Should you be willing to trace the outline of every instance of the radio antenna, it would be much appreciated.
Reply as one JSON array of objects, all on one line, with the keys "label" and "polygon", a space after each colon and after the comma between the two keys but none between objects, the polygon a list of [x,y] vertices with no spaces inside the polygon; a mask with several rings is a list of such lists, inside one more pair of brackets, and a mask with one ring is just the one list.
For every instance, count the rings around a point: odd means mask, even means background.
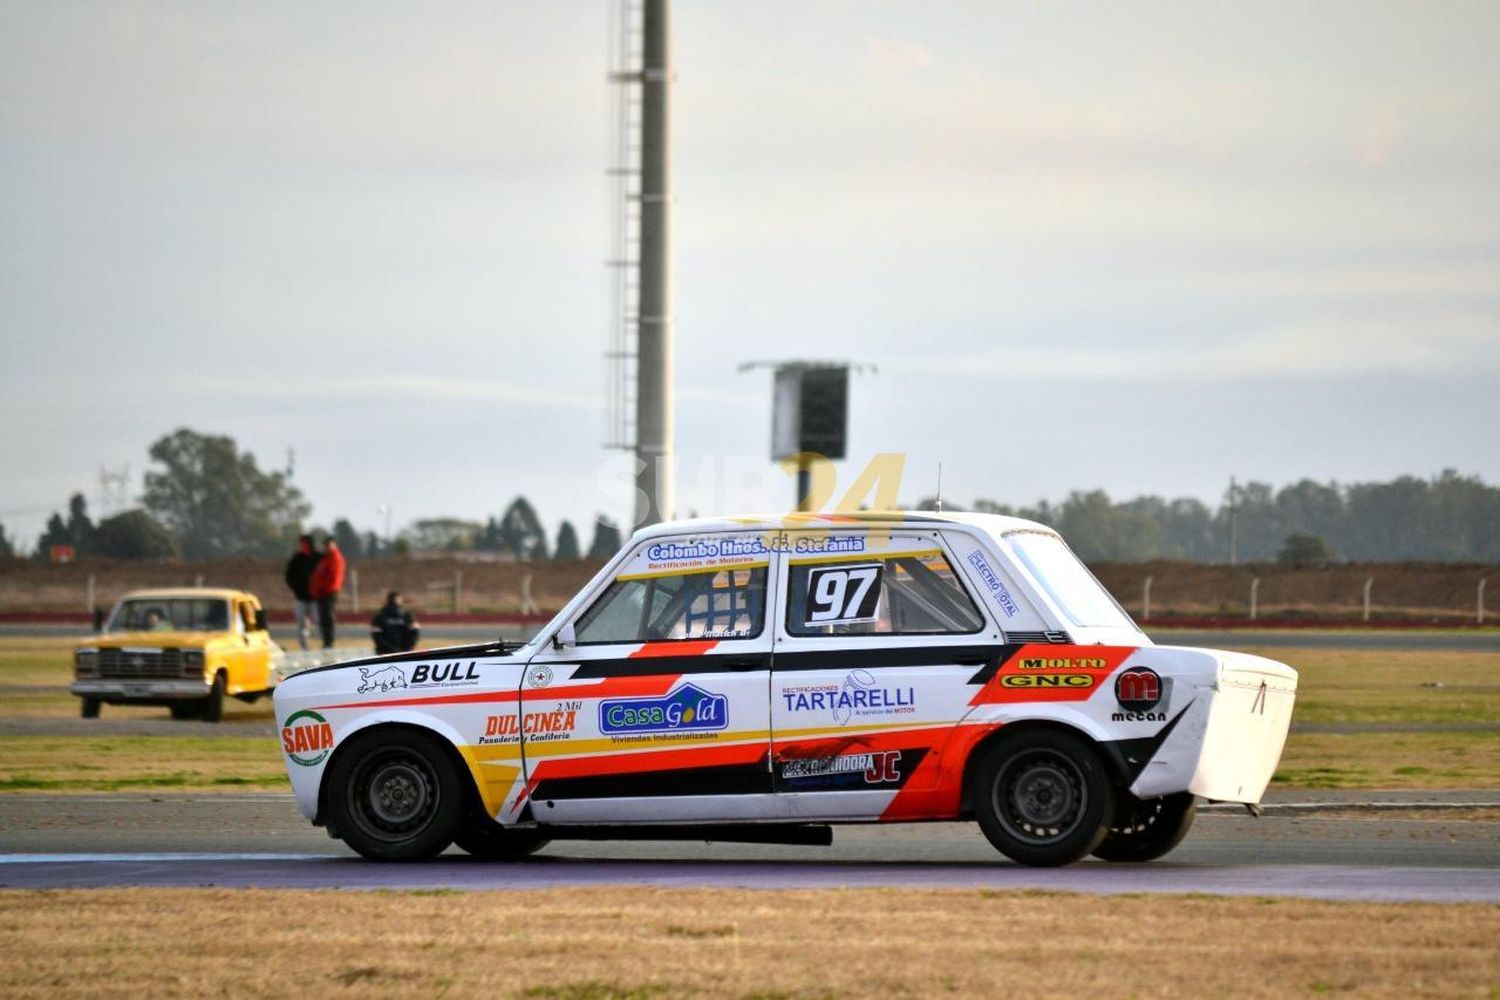
[{"label": "radio antenna", "polygon": [[937,475],[937,488],[935,502],[935,512],[942,513],[942,463],[939,461]]}]

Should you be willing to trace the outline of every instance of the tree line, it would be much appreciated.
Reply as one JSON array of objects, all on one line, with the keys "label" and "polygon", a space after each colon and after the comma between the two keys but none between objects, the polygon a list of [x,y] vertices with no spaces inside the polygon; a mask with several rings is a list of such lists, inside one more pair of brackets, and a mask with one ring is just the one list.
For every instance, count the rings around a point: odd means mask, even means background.
[{"label": "tree line", "polygon": [[[307,522],[312,506],[282,472],[261,470],[252,454],[241,451],[229,436],[205,435],[184,427],[160,439],[149,448],[150,465],[137,507],[94,522],[82,493],[71,496],[66,514],[52,513],[32,555],[47,562],[58,547],[65,546],[77,557],[94,556],[123,559],[207,559],[231,557],[273,557],[285,555],[303,532],[330,534],[351,559],[405,554],[421,549],[494,551],[521,560],[603,559],[614,554],[623,542],[619,526],[601,514],[596,520],[590,547],[583,551],[575,526],[564,520],[552,542],[527,498],[517,496],[500,515],[481,523],[448,518],[419,520],[392,539],[382,539],[371,531],[359,532],[347,518],[337,518],[326,532]],[[21,555],[0,525],[0,558]]]},{"label": "tree line", "polygon": [[1244,562],[1281,562],[1302,565],[1337,561],[1500,562],[1500,489],[1450,469],[1428,480],[1406,475],[1388,482],[1322,483],[1307,479],[1279,488],[1258,481],[1232,487],[1215,510],[1197,499],[1144,496],[1115,502],[1103,491],[1074,491],[1062,502],[1013,507],[986,498],[976,501],[973,510],[1029,518],[1056,528],[1084,561],[1136,562],[1165,559],[1212,563],[1234,560]]}]

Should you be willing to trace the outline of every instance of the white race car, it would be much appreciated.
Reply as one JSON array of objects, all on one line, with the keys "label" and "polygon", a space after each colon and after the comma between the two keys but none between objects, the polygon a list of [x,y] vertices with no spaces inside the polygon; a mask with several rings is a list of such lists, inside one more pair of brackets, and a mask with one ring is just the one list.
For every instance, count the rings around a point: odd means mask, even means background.
[{"label": "white race car", "polygon": [[1087,857],[1141,862],[1171,851],[1190,827],[1198,799],[1257,804],[1279,760],[1291,716],[1298,674],[1281,663],[1247,654],[1153,645],[1052,529],[997,515],[898,513],[727,518],[666,523],[643,530],[531,641],[423,651],[339,664],[295,675],[276,688],[275,707],[288,769],[302,813],[367,858],[399,861],[434,856],[451,844],[488,859],[522,857],[552,839],[689,839],[827,844],[831,824],[975,819],[1000,853],[1028,865],[1061,865]]}]

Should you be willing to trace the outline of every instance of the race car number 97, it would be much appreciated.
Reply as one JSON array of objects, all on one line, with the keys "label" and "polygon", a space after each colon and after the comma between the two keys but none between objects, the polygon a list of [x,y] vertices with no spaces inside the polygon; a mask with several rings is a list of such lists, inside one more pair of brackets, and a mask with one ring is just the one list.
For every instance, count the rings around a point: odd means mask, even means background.
[{"label": "race car number 97", "polygon": [[809,575],[804,620],[805,625],[817,626],[873,622],[877,619],[880,594],[880,580],[883,564],[876,564],[818,568],[812,569]]}]

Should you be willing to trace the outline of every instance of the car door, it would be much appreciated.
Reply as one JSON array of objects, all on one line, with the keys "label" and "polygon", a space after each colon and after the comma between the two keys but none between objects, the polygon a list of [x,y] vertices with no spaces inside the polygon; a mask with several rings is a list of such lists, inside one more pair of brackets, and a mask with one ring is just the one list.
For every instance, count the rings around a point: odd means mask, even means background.
[{"label": "car door", "polygon": [[771,638],[766,622],[773,553],[758,532],[727,532],[643,540],[570,620],[531,658],[522,687],[518,725],[527,782],[521,798],[510,807],[516,819],[555,823],[672,822],[758,817],[772,795],[769,761],[769,669]]},{"label": "car door", "polygon": [[966,587],[940,531],[871,527],[788,531],[776,617],[772,673],[772,757],[775,787],[795,814],[809,818],[919,818],[947,810],[936,808],[944,750],[968,710],[971,677],[993,656],[1000,635]]}]

